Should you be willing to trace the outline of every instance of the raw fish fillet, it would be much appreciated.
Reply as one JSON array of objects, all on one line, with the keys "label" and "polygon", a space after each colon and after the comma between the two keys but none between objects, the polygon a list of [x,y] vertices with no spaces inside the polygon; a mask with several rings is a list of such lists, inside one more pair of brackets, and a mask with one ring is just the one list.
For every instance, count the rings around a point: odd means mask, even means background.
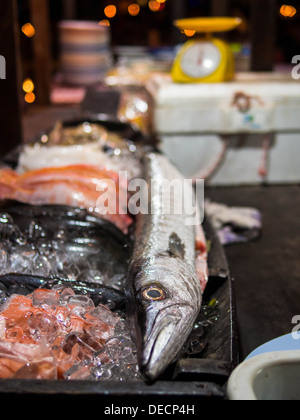
[{"label": "raw fish fillet", "polygon": [[[87,165],[74,165],[65,167],[49,168],[33,171],[20,175],[8,168],[4,168],[0,170],[0,199],[10,199],[34,205],[51,204],[69,205],[69,206],[86,208],[90,212],[106,219],[113,223],[126,234],[128,232],[128,228],[132,223],[132,219],[127,213],[127,185],[121,185],[118,174],[114,172],[105,170],[100,170],[96,167]],[[114,197],[114,191],[110,189],[107,194],[108,198],[108,206],[104,209],[104,204],[100,203],[103,207],[99,207],[99,198],[101,197],[101,191],[105,191],[108,182],[114,183],[115,187],[116,197]],[[107,214],[103,214],[105,209]]]}]

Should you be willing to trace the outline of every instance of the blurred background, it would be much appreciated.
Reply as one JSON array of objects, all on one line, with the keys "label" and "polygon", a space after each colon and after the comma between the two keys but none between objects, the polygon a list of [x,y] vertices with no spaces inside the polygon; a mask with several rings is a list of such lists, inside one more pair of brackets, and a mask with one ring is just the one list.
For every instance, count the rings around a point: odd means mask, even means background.
[{"label": "blurred background", "polygon": [[[59,63],[60,52],[58,23],[63,20],[85,20],[97,21],[110,27],[111,45],[115,60],[125,52],[130,51],[119,46],[139,46],[145,49],[135,49],[135,54],[168,58],[172,59],[173,47],[185,41],[187,37],[194,34],[181,34],[173,24],[174,19],[178,18],[198,16],[230,16],[241,17],[243,21],[242,25],[236,30],[225,35],[235,53],[239,71],[259,70],[268,71],[289,66],[294,55],[300,51],[300,13],[297,13],[300,8],[300,0],[291,0],[287,5],[281,0],[157,0],[60,0],[50,1],[18,0],[18,19],[21,36],[22,69],[24,77],[33,77],[36,46],[36,32],[43,30],[48,32],[39,35],[44,46],[49,45],[48,64],[51,68],[51,75],[60,70]],[[260,44],[267,45],[271,58],[259,55],[258,49]],[[43,28],[36,28],[34,20],[42,22]],[[27,100],[33,100],[33,95],[28,95]],[[34,14],[42,17],[35,20]]]},{"label": "blurred background", "polygon": [[[47,106],[55,104],[79,104],[86,93],[80,88],[105,82],[110,85],[117,84],[145,84],[145,79],[157,72],[170,73],[179,46],[188,40],[194,38],[198,35],[190,31],[180,32],[173,24],[174,20],[186,17],[230,16],[242,18],[242,23],[236,30],[218,35],[228,42],[234,54],[237,73],[264,72],[283,73],[291,79],[292,60],[294,56],[300,54],[300,0],[290,0],[287,4],[282,0],[52,0],[11,0],[0,4],[0,21],[1,27],[0,52],[7,60],[7,73],[11,76],[2,84],[3,94],[0,106],[5,107],[17,116],[17,120],[36,106]],[[62,22],[89,23],[104,30],[93,38],[94,27],[84,40],[79,29],[62,27]],[[9,133],[11,145],[19,144],[21,136],[20,129],[13,127],[2,112],[0,123],[2,127],[9,125],[4,131]],[[94,80],[89,74],[97,71],[97,76]],[[88,68],[89,75],[79,72]],[[97,67],[92,67],[97,60]],[[117,75],[117,80],[112,78]],[[92,52],[89,56],[90,47]]]},{"label": "blurred background", "polygon": [[[49,18],[53,36],[53,54],[57,56],[57,36],[56,26],[58,21],[65,19],[96,20],[104,21],[112,27],[112,45],[137,45],[153,47],[171,46],[178,41],[177,31],[173,27],[173,18],[184,17],[222,15],[237,16],[243,18],[244,23],[238,30],[230,35],[231,41],[239,43],[251,42],[251,6],[252,0],[149,0],[55,0],[48,3],[50,13]],[[276,63],[290,62],[296,48],[300,43],[300,34],[299,29],[300,15],[297,11],[297,7],[300,7],[299,0],[289,1],[289,5],[296,9],[281,8],[285,3],[281,0],[276,0],[276,11],[275,16],[277,29],[276,34]],[[30,21],[30,0],[18,0],[19,23],[21,27]],[[267,18],[273,11],[267,8],[264,0],[260,4],[260,14]],[[23,37],[22,42],[25,60],[30,48],[29,43]],[[31,34],[30,29],[27,34]]]}]

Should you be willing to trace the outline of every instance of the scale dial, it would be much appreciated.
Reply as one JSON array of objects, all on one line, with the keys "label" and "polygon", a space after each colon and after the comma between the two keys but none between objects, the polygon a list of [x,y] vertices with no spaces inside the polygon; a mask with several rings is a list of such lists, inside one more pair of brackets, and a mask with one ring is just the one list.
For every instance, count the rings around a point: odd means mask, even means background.
[{"label": "scale dial", "polygon": [[189,77],[196,79],[204,78],[213,74],[219,67],[221,63],[222,59],[221,53],[219,49],[211,42],[197,42],[190,46],[184,53],[181,59],[181,68],[184,74]]}]

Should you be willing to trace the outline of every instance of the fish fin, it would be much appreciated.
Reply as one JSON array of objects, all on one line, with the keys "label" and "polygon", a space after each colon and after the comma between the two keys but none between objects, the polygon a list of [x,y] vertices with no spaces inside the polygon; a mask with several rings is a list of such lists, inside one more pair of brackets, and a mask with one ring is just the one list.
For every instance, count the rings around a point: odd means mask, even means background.
[{"label": "fish fin", "polygon": [[181,240],[176,233],[174,233],[170,236],[169,241],[169,254],[173,257],[177,257],[183,259],[185,258],[185,246],[182,242]]}]

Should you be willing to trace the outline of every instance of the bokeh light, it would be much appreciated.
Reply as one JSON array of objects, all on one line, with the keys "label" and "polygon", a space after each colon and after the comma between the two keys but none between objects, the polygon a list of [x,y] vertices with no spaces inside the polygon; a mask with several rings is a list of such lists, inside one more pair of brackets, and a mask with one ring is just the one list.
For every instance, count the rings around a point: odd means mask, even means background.
[{"label": "bokeh light", "polygon": [[196,33],[196,31],[194,30],[184,30],[183,33],[188,37],[193,37]]},{"label": "bokeh light", "polygon": [[101,26],[105,26],[109,27],[110,25],[110,21],[108,19],[104,19],[100,21],[99,24]]},{"label": "bokeh light", "polygon": [[161,6],[161,5],[158,1],[154,0],[150,0],[148,3],[149,9],[153,12],[158,12],[160,10]]},{"label": "bokeh light", "polygon": [[36,32],[34,27],[31,23],[27,23],[22,26],[22,31],[26,36],[30,38],[34,36]]},{"label": "bokeh light", "polygon": [[23,88],[24,92],[29,93],[33,92],[35,86],[34,85],[33,81],[30,79],[28,78],[24,80],[23,84]]},{"label": "bokeh light", "polygon": [[288,5],[282,5],[280,11],[280,12],[282,16],[291,18],[295,16],[297,12],[297,10],[294,6]]},{"label": "bokeh light", "polygon": [[128,5],[128,11],[131,16],[137,16],[140,12],[140,8],[139,4],[135,3]]},{"label": "bokeh light", "polygon": [[115,17],[117,13],[117,9],[115,5],[108,5],[106,8],[105,6],[104,13],[107,18],[111,18]]},{"label": "bokeh light", "polygon": [[25,97],[25,101],[29,104],[31,104],[35,102],[36,98],[35,94],[32,92],[28,92],[30,93],[26,93]]}]

